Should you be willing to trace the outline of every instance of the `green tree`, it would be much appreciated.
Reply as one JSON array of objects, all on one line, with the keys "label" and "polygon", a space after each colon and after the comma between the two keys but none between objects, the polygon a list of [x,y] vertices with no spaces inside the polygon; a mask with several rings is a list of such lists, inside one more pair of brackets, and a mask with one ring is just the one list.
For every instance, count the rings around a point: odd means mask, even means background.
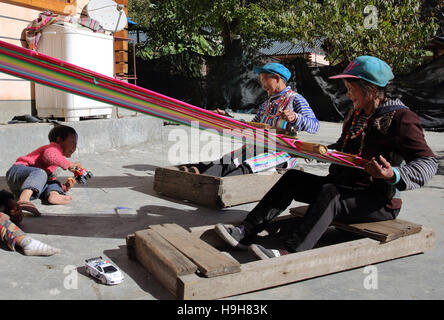
[{"label": "green tree", "polygon": [[322,6],[318,6],[315,12],[316,20],[314,33],[325,38],[324,44],[330,61],[350,61],[360,55],[372,55],[377,56],[390,64],[396,73],[405,73],[421,64],[421,59],[425,53],[424,46],[436,32],[438,28],[437,20],[433,17],[430,11],[426,14],[422,11],[425,1],[413,0],[357,0],[353,1],[337,0],[324,0]]},{"label": "green tree", "polygon": [[318,0],[297,0],[291,1],[273,0],[129,0],[129,12],[132,19],[145,28],[148,35],[148,41],[139,50],[138,55],[147,59],[189,51],[205,55],[230,55],[234,40],[241,39],[244,45],[250,48],[260,48],[266,46],[273,40],[311,43],[316,39],[323,39],[328,59],[334,63],[350,61],[357,56],[365,54],[378,56],[389,63],[397,73],[404,73],[419,65],[424,54],[424,45],[438,29],[435,9],[443,3],[437,0]]},{"label": "green tree", "polygon": [[263,46],[272,39],[281,37],[279,27],[281,23],[278,15],[284,12],[283,1],[271,0],[228,0],[212,1],[190,0],[129,0],[128,9],[133,20],[146,28],[149,39],[144,48],[144,55],[148,58],[190,50],[201,54],[218,55],[228,54],[231,50],[233,41],[240,38],[250,47],[258,47]]}]

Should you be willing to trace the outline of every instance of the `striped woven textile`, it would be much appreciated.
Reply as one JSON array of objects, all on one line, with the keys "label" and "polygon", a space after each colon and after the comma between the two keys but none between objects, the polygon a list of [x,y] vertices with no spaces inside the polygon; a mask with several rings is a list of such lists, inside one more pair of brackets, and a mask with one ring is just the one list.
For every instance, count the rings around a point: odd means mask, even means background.
[{"label": "striped woven textile", "polygon": [[[0,71],[25,79],[75,94],[162,119],[189,126],[195,126],[202,130],[211,129],[222,135],[234,137],[244,142],[264,147],[272,146],[278,151],[284,151],[293,156],[315,159],[319,161],[336,163],[342,165],[360,168],[367,160],[353,155],[334,151],[330,151],[325,154],[318,154],[307,151],[302,147],[308,143],[293,138],[256,128],[237,120],[229,118],[152,91],[112,78],[46,55],[2,41],[0,41]],[[259,134],[260,139],[256,139]]]},{"label": "striped woven textile", "polygon": [[277,166],[291,159],[291,156],[286,152],[279,152],[275,153],[264,153],[246,160],[244,162],[248,164],[252,171],[254,173],[266,170]]}]

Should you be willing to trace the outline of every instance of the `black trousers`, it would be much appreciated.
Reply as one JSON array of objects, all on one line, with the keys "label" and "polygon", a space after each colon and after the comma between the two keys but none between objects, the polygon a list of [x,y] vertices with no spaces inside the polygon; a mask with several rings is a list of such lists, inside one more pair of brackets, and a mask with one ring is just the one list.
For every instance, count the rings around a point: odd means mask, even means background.
[{"label": "black trousers", "polygon": [[386,208],[387,199],[375,191],[363,188],[358,188],[342,185],[331,176],[319,176],[297,170],[289,170],[282,177],[271,189],[248,215],[242,224],[245,228],[246,235],[255,235],[263,230],[267,225],[271,221],[286,209],[293,200],[308,203],[309,207],[300,224],[285,242],[286,248],[292,252],[304,251],[313,248],[335,218],[340,222],[350,223],[380,221],[394,219],[399,214],[399,209],[392,209]]},{"label": "black trousers", "polygon": [[242,164],[237,166],[233,163],[226,164],[218,163],[211,163],[210,165],[200,164],[197,166],[202,174],[218,177],[234,176],[237,175],[251,174],[252,172],[248,165]]}]

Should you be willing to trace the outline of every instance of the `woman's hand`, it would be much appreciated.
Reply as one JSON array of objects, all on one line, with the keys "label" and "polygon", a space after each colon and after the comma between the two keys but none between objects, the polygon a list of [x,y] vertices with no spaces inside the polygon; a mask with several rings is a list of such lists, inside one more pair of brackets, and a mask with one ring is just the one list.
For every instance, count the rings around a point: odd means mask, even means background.
[{"label": "woman's hand", "polygon": [[68,168],[68,170],[72,172],[77,169],[82,168],[81,164],[78,162],[74,162],[70,163],[70,164]]},{"label": "woman's hand", "polygon": [[396,178],[391,165],[384,157],[380,156],[379,157],[379,162],[377,161],[375,157],[374,157],[365,165],[364,166],[364,170],[368,173],[373,177],[379,179],[383,179],[389,182],[394,182]]},{"label": "woman's hand", "polygon": [[221,115],[227,116],[226,115],[228,114],[223,110],[218,108],[214,110],[212,110],[212,111]]},{"label": "woman's hand", "polygon": [[289,109],[286,109],[280,113],[280,117],[284,120],[290,123],[294,123],[297,119],[297,115],[293,110]]}]

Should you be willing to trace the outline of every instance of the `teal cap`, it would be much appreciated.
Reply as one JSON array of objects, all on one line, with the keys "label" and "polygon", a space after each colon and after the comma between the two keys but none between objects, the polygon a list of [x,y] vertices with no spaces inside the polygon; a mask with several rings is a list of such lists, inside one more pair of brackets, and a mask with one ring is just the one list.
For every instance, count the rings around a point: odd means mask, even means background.
[{"label": "teal cap", "polygon": [[349,64],[341,74],[335,76],[329,77],[329,79],[350,78],[358,78],[366,81],[381,87],[385,87],[394,77],[392,70],[388,64],[380,59],[372,56],[361,56],[349,63]]},{"label": "teal cap", "polygon": [[270,73],[279,75],[285,82],[288,82],[291,76],[291,72],[284,66],[282,64],[276,63],[269,63],[261,67],[254,67],[254,72],[258,74],[265,73]]}]

